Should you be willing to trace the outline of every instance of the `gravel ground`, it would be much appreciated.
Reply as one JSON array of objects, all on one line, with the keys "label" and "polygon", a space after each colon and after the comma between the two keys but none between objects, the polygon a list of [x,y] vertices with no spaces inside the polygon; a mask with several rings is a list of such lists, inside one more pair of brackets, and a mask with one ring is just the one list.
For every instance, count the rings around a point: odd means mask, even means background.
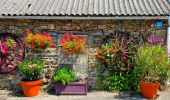
[{"label": "gravel ground", "polygon": [[[11,92],[6,90],[0,90],[0,100],[146,100],[146,99],[142,97],[140,93],[131,92],[127,91],[121,92],[109,93],[111,92],[100,91],[90,92],[86,95],[59,95],[61,96],[53,94],[41,93],[37,96],[33,97],[24,97],[24,96],[22,93],[19,97],[17,94],[17,96],[13,94],[11,96]],[[156,100],[170,100],[169,97],[170,99],[170,88],[162,92],[158,92],[158,96]]]}]

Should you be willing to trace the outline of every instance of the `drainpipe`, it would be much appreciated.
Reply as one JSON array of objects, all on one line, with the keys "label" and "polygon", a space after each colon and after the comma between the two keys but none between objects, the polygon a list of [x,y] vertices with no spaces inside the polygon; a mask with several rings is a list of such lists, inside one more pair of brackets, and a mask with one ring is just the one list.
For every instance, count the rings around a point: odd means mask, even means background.
[{"label": "drainpipe", "polygon": [[[168,17],[168,21],[167,34],[167,53],[169,57],[168,58],[168,63],[170,63],[170,17]],[[167,85],[170,86],[170,79],[167,80]]]},{"label": "drainpipe", "polygon": [[167,52],[170,57],[170,18],[168,18],[168,22],[167,33]]},{"label": "drainpipe", "polygon": [[[169,57],[168,62],[169,64],[170,62],[170,16],[168,16],[168,20],[167,33],[167,52]],[[170,0],[167,1],[170,3]]]}]

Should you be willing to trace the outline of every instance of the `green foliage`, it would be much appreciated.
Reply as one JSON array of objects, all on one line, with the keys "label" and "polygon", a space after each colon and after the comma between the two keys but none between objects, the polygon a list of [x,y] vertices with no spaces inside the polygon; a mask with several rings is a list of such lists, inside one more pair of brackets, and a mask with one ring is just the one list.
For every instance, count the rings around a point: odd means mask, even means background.
[{"label": "green foliage", "polygon": [[33,58],[31,59],[26,59],[18,64],[19,70],[24,76],[24,79],[28,81],[32,81],[42,78],[42,75],[44,66],[44,62],[42,60]]},{"label": "green foliage", "polygon": [[[101,68],[98,70],[98,88],[101,90],[118,91],[116,90],[137,90],[138,88],[138,81],[139,83],[138,79],[137,74],[134,70],[123,72],[124,71],[118,72],[114,72],[110,70],[110,71],[102,69],[102,71]],[[108,71],[110,73],[105,73]],[[106,74],[103,74],[104,73]]]},{"label": "green foliage", "polygon": [[[106,44],[101,45],[98,50],[98,54],[97,57],[101,63],[105,66],[105,71],[108,71],[107,78],[106,75],[99,74],[98,83],[99,81],[99,85],[103,90],[103,88],[107,88],[111,91],[120,90],[133,89],[137,89],[138,87],[138,81],[136,81],[137,75],[133,71],[135,64],[135,56],[137,52],[138,46],[133,39],[127,33],[123,34],[119,34],[117,33],[111,38],[107,40]],[[108,82],[101,82],[107,79]]]},{"label": "green foliage", "polygon": [[120,34],[116,33],[118,34],[115,34],[113,38],[109,39],[108,39],[106,44],[103,44],[98,47],[98,53],[97,57],[101,63],[102,62],[105,66],[105,67],[109,68],[110,67],[111,69],[118,70],[128,70],[133,68],[134,66],[135,61],[134,61],[135,59],[134,58],[137,51],[138,46],[137,45],[134,41],[129,35],[125,34],[124,35]]},{"label": "green foliage", "polygon": [[9,47],[13,47],[16,46],[16,41],[13,39],[9,37],[10,38],[6,38],[6,42]]},{"label": "green foliage", "polygon": [[135,71],[138,72],[137,76],[142,80],[148,82],[167,81],[166,80],[168,79],[169,75],[170,68],[169,70],[168,65],[168,57],[166,53],[166,48],[160,45],[155,45],[153,46],[148,45],[144,46],[140,48],[139,49],[137,55],[138,53],[137,57]]},{"label": "green foliage", "polygon": [[56,74],[55,72],[54,79],[55,81],[59,81],[63,83],[61,84],[64,84],[65,86],[65,84],[70,82],[75,81],[75,76],[76,78],[74,70],[71,69],[67,67],[62,67],[58,69],[57,68]]},{"label": "green foliage", "polygon": [[97,71],[98,75],[98,79],[97,82],[98,80],[97,84],[97,88],[100,90],[108,90],[108,81],[107,83],[108,73],[106,72],[106,68],[101,66],[99,66]]},{"label": "green foliage", "polygon": [[128,73],[118,72],[119,73],[114,73],[110,72],[109,75],[110,73],[109,78],[109,90],[113,91],[116,90],[124,90],[129,88],[129,77]]}]

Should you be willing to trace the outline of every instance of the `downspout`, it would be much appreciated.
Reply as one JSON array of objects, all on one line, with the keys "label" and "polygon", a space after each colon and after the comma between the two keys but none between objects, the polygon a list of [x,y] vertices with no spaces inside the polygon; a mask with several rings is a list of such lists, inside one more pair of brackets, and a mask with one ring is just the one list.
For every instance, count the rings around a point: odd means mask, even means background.
[{"label": "downspout", "polygon": [[168,18],[168,22],[167,33],[167,52],[170,57],[170,18]]},{"label": "downspout", "polygon": [[[168,21],[167,32],[167,53],[169,57],[168,58],[168,63],[170,63],[170,17],[168,17]],[[167,80],[167,85],[170,86],[170,79]]]},{"label": "downspout", "polygon": [[[168,61],[168,65],[170,62],[170,17],[169,15],[168,20],[167,33],[167,47]],[[170,86],[170,79],[167,80],[167,85]],[[170,0],[167,1],[170,3]]]}]

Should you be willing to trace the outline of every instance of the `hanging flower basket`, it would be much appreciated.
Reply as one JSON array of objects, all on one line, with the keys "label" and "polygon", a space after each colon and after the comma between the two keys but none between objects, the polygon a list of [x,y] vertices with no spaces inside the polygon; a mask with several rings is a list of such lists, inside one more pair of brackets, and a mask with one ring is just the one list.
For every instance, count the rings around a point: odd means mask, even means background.
[{"label": "hanging flower basket", "polygon": [[86,52],[86,41],[85,37],[81,36],[75,35],[72,34],[67,32],[68,33],[65,33],[64,37],[61,38],[60,43],[62,47],[64,53],[67,54],[78,54]]},{"label": "hanging flower basket", "polygon": [[52,37],[49,33],[43,32],[34,32],[34,33],[28,30],[26,32],[26,37],[25,35],[24,40],[28,45],[29,47],[34,48],[44,48],[54,46],[55,44]]}]

